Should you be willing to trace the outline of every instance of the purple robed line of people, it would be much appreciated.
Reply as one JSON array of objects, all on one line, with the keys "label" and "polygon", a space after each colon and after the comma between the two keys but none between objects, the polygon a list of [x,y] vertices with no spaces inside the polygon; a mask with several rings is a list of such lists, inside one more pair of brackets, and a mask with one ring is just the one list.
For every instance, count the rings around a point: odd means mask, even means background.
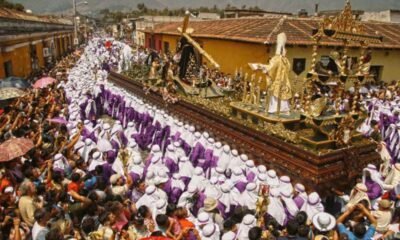
[{"label": "purple robed line of people", "polygon": [[[64,85],[70,104],[69,108],[70,114],[68,130],[72,133],[79,122],[83,122],[84,127],[81,133],[81,137],[75,147],[88,166],[88,172],[100,172],[105,183],[111,186],[112,193],[123,198],[132,199],[138,207],[145,206],[158,214],[160,210],[155,207],[158,200],[163,200],[189,210],[189,217],[196,220],[204,211],[217,212],[225,219],[230,218],[238,207],[246,207],[251,210],[255,211],[260,187],[264,185],[270,186],[271,206],[264,217],[274,217],[282,227],[300,211],[305,211],[310,219],[316,214],[324,211],[319,195],[315,193],[308,195],[303,185],[298,183],[293,186],[289,176],[277,176],[276,172],[263,166],[255,166],[254,161],[247,156],[213,138],[208,132],[199,133],[193,126],[186,124],[162,110],[147,104],[141,99],[106,81],[107,74],[96,76],[96,80],[92,82],[94,73],[86,73],[80,62],[72,74],[71,81]],[[93,62],[103,69],[120,64],[114,53],[109,56]],[[123,185],[131,180],[137,185],[144,184],[145,191]],[[84,74],[86,81],[79,81],[81,77],[78,73]],[[367,179],[366,184],[374,188],[374,184]],[[242,227],[238,235],[244,236]],[[219,232],[223,227],[220,221]],[[254,221],[250,218],[249,225]]]}]

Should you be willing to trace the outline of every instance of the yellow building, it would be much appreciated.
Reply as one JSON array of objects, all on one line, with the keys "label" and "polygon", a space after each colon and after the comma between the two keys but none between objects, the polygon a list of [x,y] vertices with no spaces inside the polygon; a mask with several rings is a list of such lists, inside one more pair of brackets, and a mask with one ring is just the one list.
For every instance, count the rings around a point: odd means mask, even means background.
[{"label": "yellow building", "polygon": [[34,71],[49,66],[72,50],[73,32],[73,26],[71,21],[63,19],[38,16],[4,8],[0,8],[0,79],[10,76],[27,77]]},{"label": "yellow building", "polygon": [[[306,74],[310,69],[314,42],[312,35],[313,30],[318,28],[321,18],[298,18],[282,16],[282,17],[247,18],[215,20],[211,21],[190,22],[188,26],[195,31],[190,35],[221,65],[221,71],[227,73],[234,73],[236,69],[242,68],[244,72],[252,73],[247,63],[266,63],[275,53],[276,36],[281,32],[285,32],[287,36],[287,55],[294,66],[299,68],[298,75],[292,70],[290,78],[294,81],[305,78]],[[378,80],[390,81],[399,79],[400,73],[400,24],[364,22],[366,32],[371,35],[378,35],[383,36],[383,43],[368,46],[372,52],[372,64],[371,71]],[[152,29],[145,29],[146,38],[145,46],[160,51],[175,51],[180,35],[177,29],[182,23],[177,22],[157,25]],[[332,50],[340,50],[343,43],[332,39],[321,39],[318,60],[324,60]],[[348,55],[354,63],[360,58],[361,49],[358,43],[351,43]]]}]

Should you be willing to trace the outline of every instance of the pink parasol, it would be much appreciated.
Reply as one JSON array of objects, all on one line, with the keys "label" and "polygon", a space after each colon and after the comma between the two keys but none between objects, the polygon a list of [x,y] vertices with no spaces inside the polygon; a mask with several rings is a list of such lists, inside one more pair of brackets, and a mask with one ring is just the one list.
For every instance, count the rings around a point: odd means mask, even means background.
[{"label": "pink parasol", "polygon": [[40,88],[45,88],[49,85],[56,82],[56,79],[49,77],[45,77],[43,78],[42,78],[36,81],[34,85],[33,84],[33,88],[37,89]]},{"label": "pink parasol", "polygon": [[0,158],[0,162],[7,162],[19,157],[23,156],[25,154],[34,147],[34,143],[30,139],[22,138],[13,138],[6,141],[0,145],[0,153],[1,151]]},{"label": "pink parasol", "polygon": [[68,122],[67,120],[61,117],[57,117],[52,119],[47,119],[48,122],[62,124],[66,125]]}]

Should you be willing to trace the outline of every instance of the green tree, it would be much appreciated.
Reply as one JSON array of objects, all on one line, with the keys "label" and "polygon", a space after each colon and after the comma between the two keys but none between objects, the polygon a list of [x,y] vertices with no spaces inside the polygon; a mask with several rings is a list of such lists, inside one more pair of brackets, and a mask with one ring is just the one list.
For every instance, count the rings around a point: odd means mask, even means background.
[{"label": "green tree", "polygon": [[0,7],[2,7],[12,9],[19,11],[24,11],[25,9],[23,5],[18,3],[16,4],[14,4],[6,0],[0,0]]}]

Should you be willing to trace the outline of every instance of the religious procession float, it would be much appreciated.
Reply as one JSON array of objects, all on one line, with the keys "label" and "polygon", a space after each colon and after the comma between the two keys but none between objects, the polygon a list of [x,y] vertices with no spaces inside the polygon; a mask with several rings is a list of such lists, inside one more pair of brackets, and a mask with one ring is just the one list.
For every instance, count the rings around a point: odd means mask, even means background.
[{"label": "religious procession float", "polygon": [[[366,110],[370,98],[363,91],[366,85],[374,82],[374,77],[370,72],[372,54],[368,48],[370,44],[380,44],[384,39],[378,34],[372,34],[365,31],[362,24],[353,17],[350,2],[347,1],[344,9],[338,16],[321,18],[319,26],[310,33],[314,41],[311,68],[305,70],[305,64],[299,63],[292,67],[286,55],[286,33],[282,32],[278,34],[275,54],[267,63],[247,63],[250,72],[244,73],[241,67],[232,75],[221,73],[219,64],[213,59],[212,54],[205,51],[190,35],[194,32],[189,23],[189,12],[185,17],[181,27],[176,30],[181,35],[175,54],[160,54],[152,50],[139,49],[134,53],[138,58],[123,75],[111,71],[110,80],[140,94],[155,104],[165,107],[183,119],[187,119],[230,139],[240,148],[249,153],[257,163],[273,167],[278,170],[315,188],[323,190],[330,189],[333,183],[347,185],[361,169],[369,163],[380,161],[380,156],[375,152],[378,140],[372,141],[363,135],[362,127],[374,131]],[[339,47],[332,50],[328,58],[320,60],[320,43],[327,39],[337,42]],[[349,48],[356,46],[359,50],[359,56],[356,63],[348,56]],[[304,71],[308,72],[304,79],[290,79],[290,71],[294,71],[297,75]]]}]

